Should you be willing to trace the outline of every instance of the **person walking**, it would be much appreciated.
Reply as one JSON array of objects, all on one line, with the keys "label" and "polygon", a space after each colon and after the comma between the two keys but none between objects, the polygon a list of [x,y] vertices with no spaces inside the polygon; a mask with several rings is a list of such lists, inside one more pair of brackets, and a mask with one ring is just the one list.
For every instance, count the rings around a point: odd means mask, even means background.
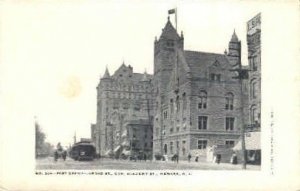
[{"label": "person walking", "polygon": [[188,162],[190,162],[191,158],[192,157],[190,153],[188,155]]}]

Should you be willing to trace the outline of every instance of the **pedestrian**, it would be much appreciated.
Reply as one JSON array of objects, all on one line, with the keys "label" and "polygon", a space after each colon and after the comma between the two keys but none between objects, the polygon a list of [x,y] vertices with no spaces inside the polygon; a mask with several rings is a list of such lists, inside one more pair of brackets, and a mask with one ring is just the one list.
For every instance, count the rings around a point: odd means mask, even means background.
[{"label": "pedestrian", "polygon": [[200,157],[196,156],[195,158],[195,162],[198,162],[198,158]]},{"label": "pedestrian", "polygon": [[216,156],[216,160],[217,164],[219,164],[221,160],[221,154],[217,154]]},{"label": "pedestrian", "polygon": [[191,158],[192,157],[190,153],[188,155],[188,162],[190,162]]},{"label": "pedestrian", "polygon": [[231,160],[231,164],[235,164],[233,165],[237,164],[237,156],[235,152],[233,152],[232,156],[230,162]]}]

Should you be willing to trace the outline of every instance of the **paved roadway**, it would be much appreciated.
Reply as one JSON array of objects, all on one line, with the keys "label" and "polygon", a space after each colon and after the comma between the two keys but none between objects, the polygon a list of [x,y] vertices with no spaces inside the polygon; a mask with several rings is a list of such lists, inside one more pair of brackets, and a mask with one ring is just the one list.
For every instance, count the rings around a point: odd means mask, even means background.
[{"label": "paved roadway", "polygon": [[[63,169],[68,170],[68,169],[83,170],[111,169],[120,170],[241,170],[241,165],[234,165],[226,163],[217,164],[205,162],[197,162],[179,161],[179,163],[174,162],[170,161],[167,162],[163,161],[138,161],[134,162],[134,161],[123,160],[103,159],[99,159],[91,161],[75,161],[71,158],[67,158],[64,162],[61,158],[55,163],[52,156],[47,158],[37,159],[36,162],[36,170],[48,169],[52,169],[59,170]],[[260,170],[260,166],[247,165],[247,170]]]}]

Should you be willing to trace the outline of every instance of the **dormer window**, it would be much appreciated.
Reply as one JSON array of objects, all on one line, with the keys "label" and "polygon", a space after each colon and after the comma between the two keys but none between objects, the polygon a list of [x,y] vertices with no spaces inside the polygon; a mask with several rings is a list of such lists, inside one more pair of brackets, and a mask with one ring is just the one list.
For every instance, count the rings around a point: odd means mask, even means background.
[{"label": "dormer window", "polygon": [[220,82],[221,80],[221,74],[219,74],[211,73],[210,76],[210,80],[212,81],[216,81]]}]

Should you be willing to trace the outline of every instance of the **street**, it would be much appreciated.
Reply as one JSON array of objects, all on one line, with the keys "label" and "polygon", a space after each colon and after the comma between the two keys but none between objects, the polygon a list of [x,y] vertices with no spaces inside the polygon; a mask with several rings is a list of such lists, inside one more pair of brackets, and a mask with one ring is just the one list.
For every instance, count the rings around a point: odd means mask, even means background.
[{"label": "street", "polygon": [[[132,161],[125,160],[101,159],[96,159],[92,161],[76,161],[68,157],[65,162],[60,158],[56,163],[52,156],[47,158],[36,159],[36,170],[44,170],[49,169],[59,170],[63,169],[66,170],[70,169],[75,170],[93,170],[97,169],[102,170],[106,169],[113,170],[241,170],[241,164],[235,165],[226,163],[222,163],[218,164],[205,162],[197,162],[191,161],[190,163],[187,161],[179,161],[178,163],[171,161],[166,162],[166,161]],[[247,170],[260,170],[260,166],[252,165],[247,165]]]}]

